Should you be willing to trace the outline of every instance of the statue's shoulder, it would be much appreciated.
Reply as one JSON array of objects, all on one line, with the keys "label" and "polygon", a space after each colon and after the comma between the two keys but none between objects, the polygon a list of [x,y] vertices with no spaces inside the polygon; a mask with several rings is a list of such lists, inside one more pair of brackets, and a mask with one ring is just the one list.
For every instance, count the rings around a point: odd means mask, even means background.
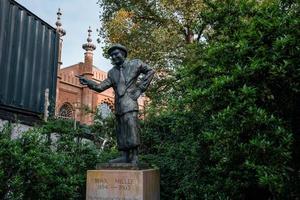
[{"label": "statue's shoulder", "polygon": [[131,60],[127,60],[128,65],[134,66],[138,66],[142,64],[143,63],[142,60],[138,59],[133,59]]},{"label": "statue's shoulder", "polygon": [[116,67],[114,65],[114,67],[110,69],[107,73],[110,78],[112,74],[115,73],[116,69],[115,70]]}]

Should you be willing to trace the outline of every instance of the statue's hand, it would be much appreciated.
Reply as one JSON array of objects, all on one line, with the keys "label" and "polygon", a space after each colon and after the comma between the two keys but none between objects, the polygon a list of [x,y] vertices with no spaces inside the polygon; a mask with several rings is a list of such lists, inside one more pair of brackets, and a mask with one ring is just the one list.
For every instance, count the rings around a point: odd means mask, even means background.
[{"label": "statue's hand", "polygon": [[79,82],[83,85],[88,85],[89,84],[89,80],[82,76],[76,76],[79,78]]},{"label": "statue's hand", "polygon": [[141,93],[142,93],[140,88],[138,88],[134,93],[133,97],[134,96],[133,98],[136,100],[140,97]]}]

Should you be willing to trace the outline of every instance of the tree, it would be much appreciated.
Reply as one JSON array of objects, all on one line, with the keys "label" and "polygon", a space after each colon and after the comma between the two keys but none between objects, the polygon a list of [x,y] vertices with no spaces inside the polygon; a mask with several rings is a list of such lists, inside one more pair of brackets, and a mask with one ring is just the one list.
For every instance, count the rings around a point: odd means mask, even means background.
[{"label": "tree", "polygon": [[130,49],[129,57],[142,59],[156,69],[156,74],[151,89],[146,94],[156,103],[162,107],[168,103],[164,99],[160,99],[158,93],[168,95],[172,87],[174,80],[174,69],[185,57],[187,53],[187,45],[200,40],[202,33],[206,26],[199,23],[198,16],[200,12],[204,7],[203,0],[149,0],[144,0],[140,1],[134,0],[119,1],[107,0],[99,0],[99,4],[103,12],[100,17],[102,23],[102,27],[99,33],[105,44],[106,48],[113,43],[122,43]]},{"label": "tree", "polygon": [[170,67],[175,63],[171,61],[179,60],[183,56],[182,52],[184,48],[185,44],[193,43],[195,37],[199,36],[198,41],[204,28],[200,29],[196,26],[197,16],[203,8],[203,4],[202,0],[178,0],[172,1],[168,0],[152,1],[143,0],[141,1],[132,0],[122,1],[100,0],[98,4],[102,7],[103,12],[100,18],[102,23],[102,27],[100,34],[104,40],[105,44],[121,43],[127,46],[131,50],[130,57],[138,57],[149,62],[156,67]]},{"label": "tree", "polygon": [[205,2],[207,8],[201,12],[201,19],[206,24],[210,24],[211,31],[206,40],[188,47],[190,53],[183,61],[181,67],[177,67],[176,74],[177,82],[173,84],[173,95],[165,96],[168,100],[168,107],[162,111],[149,114],[143,126],[143,151],[144,159],[161,169],[162,181],[162,199],[296,199],[299,195],[299,110],[300,105],[299,86],[300,75],[299,70],[300,33],[298,28],[300,23],[299,12],[299,2],[295,1],[274,0],[256,1],[243,0],[235,1],[221,1],[209,0]]}]

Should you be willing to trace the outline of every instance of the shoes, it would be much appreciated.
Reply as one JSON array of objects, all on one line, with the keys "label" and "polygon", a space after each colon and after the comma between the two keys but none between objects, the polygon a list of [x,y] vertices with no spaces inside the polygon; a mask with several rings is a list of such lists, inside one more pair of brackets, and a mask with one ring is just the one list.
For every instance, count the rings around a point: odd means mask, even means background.
[{"label": "shoes", "polygon": [[133,150],[132,152],[126,151],[124,151],[122,156],[115,159],[110,160],[109,163],[130,163],[134,165],[138,165],[138,159],[137,150]]},{"label": "shoes", "polygon": [[126,156],[123,156],[119,157],[115,159],[110,160],[109,163],[127,163],[127,161]]}]

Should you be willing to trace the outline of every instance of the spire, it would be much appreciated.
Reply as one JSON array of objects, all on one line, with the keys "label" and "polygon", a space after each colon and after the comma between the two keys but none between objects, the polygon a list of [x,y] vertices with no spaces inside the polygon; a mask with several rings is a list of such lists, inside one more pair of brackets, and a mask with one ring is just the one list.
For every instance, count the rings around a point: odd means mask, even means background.
[{"label": "spire", "polygon": [[92,42],[91,33],[92,32],[91,27],[90,28],[89,26],[88,33],[87,43],[83,44],[82,47],[84,50],[89,51],[93,51],[97,48],[96,47]]},{"label": "spire", "polygon": [[59,7],[57,14],[57,19],[56,24],[57,28],[56,26],[56,30],[59,34],[61,38],[63,36],[67,33],[66,32],[62,27],[61,18],[62,12],[61,14],[61,10]]}]

